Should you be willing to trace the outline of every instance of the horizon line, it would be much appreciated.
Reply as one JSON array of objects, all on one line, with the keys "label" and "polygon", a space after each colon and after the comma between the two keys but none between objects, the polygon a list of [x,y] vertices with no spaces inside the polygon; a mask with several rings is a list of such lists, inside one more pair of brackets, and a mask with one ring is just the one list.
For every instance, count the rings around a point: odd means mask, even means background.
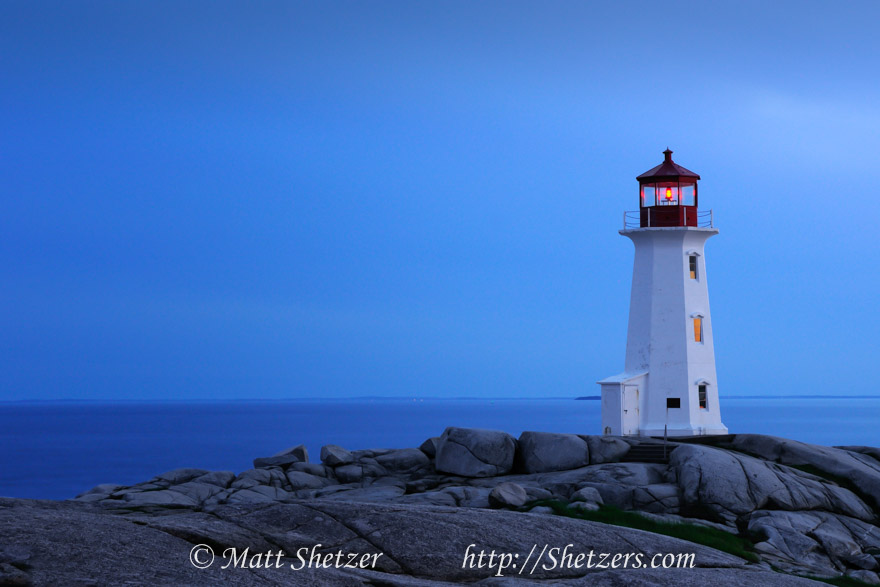
[{"label": "horizon line", "polygon": [[[429,396],[383,396],[365,395],[358,396],[324,397],[258,398],[141,398],[137,399],[119,398],[66,398],[44,399],[14,399],[0,400],[0,405],[21,404],[122,404],[157,403],[176,404],[199,403],[258,403],[310,401],[371,401],[375,400],[420,401],[500,401],[523,400],[565,400],[596,401],[601,399],[601,395],[573,396],[504,396],[494,397],[472,396],[453,396],[449,397]],[[880,399],[880,394],[842,395],[820,394],[785,394],[751,395],[722,395],[718,399]]]}]

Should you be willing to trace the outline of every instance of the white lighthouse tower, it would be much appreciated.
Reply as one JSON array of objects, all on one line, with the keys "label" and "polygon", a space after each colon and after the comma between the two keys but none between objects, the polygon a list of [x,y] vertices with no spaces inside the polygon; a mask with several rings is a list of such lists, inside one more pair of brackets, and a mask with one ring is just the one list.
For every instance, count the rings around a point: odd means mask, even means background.
[{"label": "white lighthouse tower", "polygon": [[698,175],[674,163],[667,148],[663,163],[637,177],[640,185],[640,211],[624,213],[624,226],[620,233],[633,241],[635,250],[624,373],[601,380],[603,433],[616,435],[675,436],[726,434],[727,430],[721,420],[715,364],[704,246],[708,238],[718,233],[713,224],[711,211],[698,211]]}]

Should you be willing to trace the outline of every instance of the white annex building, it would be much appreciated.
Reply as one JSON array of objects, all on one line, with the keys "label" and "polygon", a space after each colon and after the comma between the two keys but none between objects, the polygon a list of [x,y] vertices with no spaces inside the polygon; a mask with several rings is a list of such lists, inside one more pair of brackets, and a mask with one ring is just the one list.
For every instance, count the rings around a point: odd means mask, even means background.
[{"label": "white annex building", "polygon": [[720,415],[704,250],[705,242],[719,231],[713,227],[711,211],[698,211],[698,175],[674,163],[667,148],[662,164],[637,177],[640,185],[640,211],[624,213],[624,226],[620,233],[633,241],[635,250],[624,373],[600,380],[603,433],[615,435],[672,436],[727,434]]}]

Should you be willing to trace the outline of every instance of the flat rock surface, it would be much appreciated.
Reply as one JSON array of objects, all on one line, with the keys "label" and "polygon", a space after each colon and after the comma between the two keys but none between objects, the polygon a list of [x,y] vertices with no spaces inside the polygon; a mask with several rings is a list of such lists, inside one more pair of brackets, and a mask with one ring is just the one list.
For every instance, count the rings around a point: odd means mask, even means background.
[{"label": "flat rock surface", "polygon": [[[318,500],[285,504],[216,506],[206,513],[174,508],[159,514],[131,512],[124,515],[94,504],[0,499],[0,560],[34,584],[227,585],[437,585],[485,580],[486,585],[520,584],[526,579],[509,570],[506,578],[493,578],[498,569],[462,567],[468,545],[518,555],[523,561],[535,544],[569,548],[576,552],[695,554],[695,568],[654,570],[554,568],[546,556],[527,580],[581,585],[703,585],[713,582],[726,585],[809,585],[815,583],[755,567],[738,558],[699,545],[641,531],[572,519],[518,512],[416,506],[343,503]],[[194,544],[209,544],[219,551],[230,547],[262,550],[268,546],[291,554],[284,563],[292,562],[297,549],[321,544],[320,552],[382,553],[375,570],[321,568],[293,571],[288,567],[264,569],[223,568],[220,558],[208,569],[195,569],[188,560]]]}]

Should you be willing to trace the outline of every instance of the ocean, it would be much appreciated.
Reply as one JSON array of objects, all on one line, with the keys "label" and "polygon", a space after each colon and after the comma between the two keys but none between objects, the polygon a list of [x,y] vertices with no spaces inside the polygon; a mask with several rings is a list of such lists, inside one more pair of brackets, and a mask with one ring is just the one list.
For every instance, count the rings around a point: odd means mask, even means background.
[{"label": "ocean", "polygon": [[[349,449],[418,447],[426,438],[440,435],[446,426],[477,427],[503,430],[515,435],[527,430],[588,434],[601,433],[599,400],[547,399],[347,399],[249,402],[136,403],[107,404],[66,402],[0,404],[0,496],[45,499],[68,499],[100,483],[134,484],[174,468],[189,467],[240,472],[252,467],[252,458],[270,455],[294,445],[305,444],[313,461],[318,461],[322,444],[337,444]],[[721,398],[723,419],[731,432],[770,434],[823,445],[880,445],[880,398]]]}]

